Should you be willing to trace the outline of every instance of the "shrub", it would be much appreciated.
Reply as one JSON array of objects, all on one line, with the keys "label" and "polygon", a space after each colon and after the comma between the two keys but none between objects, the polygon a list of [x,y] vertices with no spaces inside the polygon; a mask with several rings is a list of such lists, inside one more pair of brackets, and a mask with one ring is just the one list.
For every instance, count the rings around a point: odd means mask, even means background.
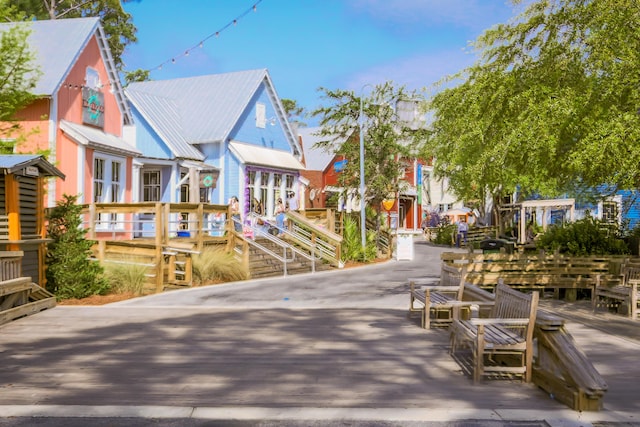
[{"label": "shrub", "polygon": [[457,232],[457,224],[442,224],[437,227],[435,239],[433,241],[434,244],[446,245],[451,246],[455,243],[455,235]]},{"label": "shrub", "polygon": [[193,276],[194,284],[199,285],[204,285],[219,282],[225,282],[243,280],[247,279],[249,275],[247,271],[243,269],[241,263],[237,260],[232,252],[228,252],[221,248],[207,247],[199,254],[193,256]]},{"label": "shrub", "polygon": [[361,231],[359,226],[359,222],[348,216],[344,220],[343,238],[342,245],[342,261],[357,261],[368,262],[376,258],[377,252],[377,248],[375,242],[375,232],[368,231],[366,235],[366,239],[364,251],[363,252],[362,243]]},{"label": "shrub", "polygon": [[145,284],[147,280],[146,274],[148,271],[148,267],[140,264],[122,263],[108,263],[104,268],[106,278],[113,292],[121,294],[131,293],[138,296],[143,294]]},{"label": "shrub", "polygon": [[77,196],[65,195],[47,215],[48,222],[47,233],[52,242],[48,244],[46,259],[46,288],[55,294],[58,299],[76,298],[81,299],[92,295],[108,293],[109,285],[103,274],[103,267],[98,263],[90,260],[93,242],[85,238],[85,230],[81,228],[81,220],[82,206],[77,204]]},{"label": "shrub", "polygon": [[618,236],[616,230],[612,228],[607,224],[589,216],[575,222],[562,225],[555,225],[548,228],[546,232],[537,238],[536,247],[548,251],[559,251],[560,253],[577,256],[584,255],[627,254],[629,251],[627,244]]}]

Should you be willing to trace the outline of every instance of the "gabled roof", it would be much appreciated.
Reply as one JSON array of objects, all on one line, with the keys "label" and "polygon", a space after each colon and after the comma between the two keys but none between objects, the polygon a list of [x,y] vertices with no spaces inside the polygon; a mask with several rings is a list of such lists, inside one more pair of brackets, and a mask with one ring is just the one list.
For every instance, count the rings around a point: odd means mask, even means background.
[{"label": "gabled roof", "polygon": [[307,128],[298,128],[298,134],[302,139],[302,144],[304,152],[304,157],[307,170],[314,171],[324,171],[331,163],[335,157],[335,153],[329,152],[322,148],[317,148],[313,146],[318,142],[327,139],[327,137],[321,137],[315,134],[321,129],[318,127],[311,127]]},{"label": "gabled roof", "polygon": [[131,83],[124,91],[131,103],[178,157],[193,157],[188,145],[211,143],[226,141],[259,88],[264,83],[284,129],[287,138],[294,151],[301,152],[299,145],[286,118],[286,114],[276,93],[266,69],[251,70],[168,80]]},{"label": "gabled roof", "polygon": [[145,119],[177,158],[200,160],[205,160],[204,154],[195,147],[191,145],[185,137],[185,131],[182,122],[177,104],[173,99],[164,96],[152,94],[140,90],[131,91],[131,87],[137,84],[131,84],[125,91],[127,97],[133,105]]},{"label": "gabled roof", "polygon": [[0,173],[4,175],[11,174],[21,171],[29,167],[38,167],[39,173],[45,176],[55,176],[64,179],[65,175],[50,163],[41,155],[23,154],[16,154],[14,155],[0,155]]},{"label": "gabled roof", "polygon": [[109,78],[110,88],[116,97],[125,124],[131,123],[131,116],[128,106],[125,101],[117,70],[107,43],[106,36],[98,18],[92,17],[88,18],[79,18],[6,23],[0,23],[0,33],[20,25],[27,26],[31,31],[27,40],[30,48],[35,54],[35,63],[41,73],[33,93],[39,96],[53,96],[58,91],[80,55],[91,39],[95,34]]},{"label": "gabled roof", "polygon": [[133,146],[115,135],[104,132],[98,129],[70,122],[65,120],[60,120],[60,129],[71,138],[80,144],[95,148],[101,151],[109,152],[126,156],[140,156],[142,153]]}]

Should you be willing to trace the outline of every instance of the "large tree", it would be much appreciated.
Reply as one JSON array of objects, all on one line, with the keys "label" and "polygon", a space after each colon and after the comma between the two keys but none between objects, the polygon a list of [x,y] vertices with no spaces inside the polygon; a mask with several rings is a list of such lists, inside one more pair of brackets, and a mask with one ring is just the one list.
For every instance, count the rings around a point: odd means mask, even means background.
[{"label": "large tree", "polygon": [[331,90],[324,88],[319,89],[326,104],[313,111],[312,115],[320,117],[320,140],[316,146],[334,154],[344,156],[346,163],[338,178],[340,186],[347,191],[358,192],[360,183],[360,132],[364,133],[365,199],[369,205],[378,208],[383,200],[397,193],[405,171],[402,159],[407,158],[413,159],[415,142],[422,134],[409,122],[402,120],[400,112],[396,107],[400,101],[416,101],[422,98],[416,91],[409,92],[404,87],[396,88],[391,81],[375,86],[366,97],[347,90]]},{"label": "large tree", "polygon": [[523,194],[554,196],[564,193],[576,193],[605,184],[612,189],[637,187],[640,183],[640,72],[640,6],[636,0],[540,0],[530,4],[518,18],[486,31],[474,44],[481,56],[478,62],[455,77],[463,83],[441,90],[430,102],[434,116],[433,137],[424,153],[436,156],[436,172],[449,178],[451,186],[461,198],[484,200],[490,195],[497,200],[502,193],[510,193],[517,189]]},{"label": "large tree", "polygon": [[[122,56],[127,45],[137,41],[136,34],[137,30],[132,21],[132,16],[124,11],[121,4],[121,0],[9,0],[12,4],[25,13],[38,19],[59,19],[79,17],[99,17],[108,39],[108,43],[117,69],[122,71],[124,67]],[[122,0],[124,2],[141,0]]]},{"label": "large tree", "polygon": [[[12,141],[18,137],[19,126],[15,121],[15,114],[33,100],[32,90],[35,86],[40,74],[34,61],[34,53],[29,50],[27,39],[29,32],[29,23],[15,25],[0,33],[0,84],[0,138],[3,142],[0,146],[1,151],[7,149],[11,150],[13,145]],[[1,21],[14,20],[19,17],[15,9],[9,6],[6,0],[0,0],[0,17]],[[5,147],[7,140],[9,145]]]}]

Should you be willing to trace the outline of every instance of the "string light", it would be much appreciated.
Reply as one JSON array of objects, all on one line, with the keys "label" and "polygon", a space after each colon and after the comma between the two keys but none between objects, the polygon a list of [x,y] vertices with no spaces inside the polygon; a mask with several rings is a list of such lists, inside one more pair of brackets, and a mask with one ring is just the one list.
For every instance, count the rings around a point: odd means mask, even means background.
[{"label": "string light", "polygon": [[204,38],[195,45],[187,49],[180,55],[175,56],[150,69],[145,71],[162,70],[163,65],[170,63],[174,63],[175,65],[177,59],[188,56],[191,51],[196,48],[202,48],[205,42],[213,37],[218,38],[220,34],[228,28],[232,26],[236,26],[239,20],[243,18],[252,11],[255,12],[257,11],[257,6],[264,0],[257,0],[251,7],[246,10],[240,15],[225,25],[225,26]]}]

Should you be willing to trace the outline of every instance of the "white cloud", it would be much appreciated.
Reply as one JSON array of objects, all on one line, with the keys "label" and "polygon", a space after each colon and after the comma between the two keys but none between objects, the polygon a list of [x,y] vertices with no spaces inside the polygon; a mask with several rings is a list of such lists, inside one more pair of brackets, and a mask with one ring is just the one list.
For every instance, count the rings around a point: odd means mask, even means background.
[{"label": "white cloud", "polygon": [[409,90],[425,88],[429,89],[432,85],[444,78],[463,70],[475,61],[476,56],[460,51],[446,51],[408,57],[401,60],[373,67],[352,76],[346,86],[353,90],[358,90],[367,83],[377,84],[392,80],[397,86],[406,86]]},{"label": "white cloud", "polygon": [[401,26],[426,25],[453,25],[474,30],[485,29],[499,22],[504,22],[512,16],[514,10],[508,0],[352,0],[350,4],[352,10],[357,13],[363,13],[382,24],[393,24]]}]

